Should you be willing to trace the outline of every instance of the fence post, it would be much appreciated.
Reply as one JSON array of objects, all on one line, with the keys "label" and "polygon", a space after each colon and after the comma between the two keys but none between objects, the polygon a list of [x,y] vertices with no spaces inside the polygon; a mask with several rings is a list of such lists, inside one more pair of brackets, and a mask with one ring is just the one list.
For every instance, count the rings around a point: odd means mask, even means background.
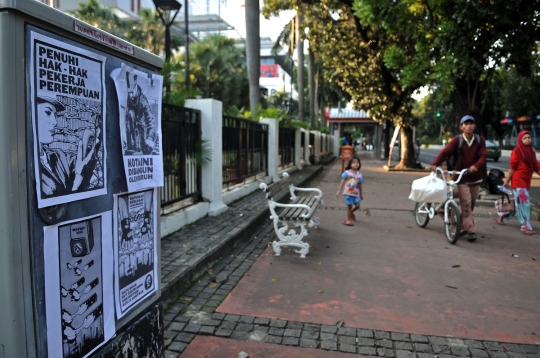
[{"label": "fence post", "polygon": [[294,163],[296,167],[300,170],[302,169],[302,165],[301,160],[302,156],[301,149],[302,151],[301,142],[301,138],[302,132],[301,128],[297,128],[295,131],[295,138],[294,159]]},{"label": "fence post", "polygon": [[305,165],[309,165],[311,164],[310,159],[310,150],[309,146],[310,140],[310,134],[309,130],[304,130],[304,137],[305,141],[304,152],[304,159]]},{"label": "fence post", "polygon": [[201,123],[202,139],[208,141],[212,154],[212,159],[209,165],[202,168],[202,196],[210,202],[208,216],[216,216],[226,211],[229,208],[223,203],[222,192],[223,181],[222,174],[222,127],[223,123],[222,106],[222,102],[212,99],[187,99],[184,107],[201,110]]},{"label": "fence post", "polygon": [[321,136],[319,131],[313,130],[315,131],[310,131],[314,133],[314,142],[313,147],[314,145],[313,151],[315,165],[319,163],[319,161],[321,153],[320,146],[321,140]]},{"label": "fence post", "polygon": [[279,149],[279,127],[278,120],[273,118],[261,118],[259,123],[268,124],[268,174],[274,182],[279,180],[279,173],[278,169],[279,163],[278,159]]},{"label": "fence post", "polygon": [[335,156],[339,158],[340,156],[339,147],[339,143],[341,127],[341,123],[339,123],[338,126],[338,128],[335,128],[332,133],[333,133],[333,152]]}]

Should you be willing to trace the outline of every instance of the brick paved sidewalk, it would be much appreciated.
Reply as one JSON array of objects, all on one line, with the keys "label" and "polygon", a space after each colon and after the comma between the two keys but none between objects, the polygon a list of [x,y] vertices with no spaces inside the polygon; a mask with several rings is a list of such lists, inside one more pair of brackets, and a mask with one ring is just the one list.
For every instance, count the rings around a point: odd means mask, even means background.
[{"label": "brick paved sidewalk", "polygon": [[[252,231],[227,255],[215,261],[215,265],[203,275],[165,310],[165,357],[180,357],[195,337],[203,338],[209,336],[225,338],[241,347],[244,341],[259,342],[269,344],[276,347],[296,347],[308,350],[315,349],[372,356],[395,358],[451,358],[455,357],[508,358],[540,358],[540,346],[527,344],[517,344],[401,333],[341,326],[315,324],[260,317],[215,313],[216,309],[229,294],[268,246],[276,237],[270,221],[263,217]],[[235,204],[239,213],[247,214],[246,208],[260,205],[254,197],[252,206],[247,198]],[[317,180],[322,176],[317,175],[315,182],[310,182],[308,186],[318,186]],[[245,224],[235,218],[235,225]],[[207,229],[213,226],[204,224]]]},{"label": "brick paved sidewalk", "polygon": [[[268,222],[253,233],[247,241],[235,249],[233,253],[219,261],[213,268],[210,274],[205,275],[165,311],[165,358],[179,357],[193,339],[197,336],[210,336],[223,337],[236,340],[270,343],[279,345],[344,352],[372,356],[404,358],[434,358],[472,357],[487,358],[540,358],[540,346],[515,344],[407,334],[401,333],[333,326],[246,316],[231,315],[213,312],[225,298],[275,237],[272,226]],[[226,280],[220,283],[214,282],[218,275]]]},{"label": "brick paved sidewalk", "polygon": [[[180,295],[184,291],[200,276],[223,256],[230,252],[240,243],[249,237],[251,233],[269,217],[268,204],[261,189],[229,205],[229,209],[223,214],[212,217],[206,217],[188,226],[161,240],[161,264],[162,298],[165,306]],[[302,186],[323,169],[321,165],[312,165],[290,173],[293,182],[298,186]],[[283,190],[279,200],[287,199],[288,190]]]}]

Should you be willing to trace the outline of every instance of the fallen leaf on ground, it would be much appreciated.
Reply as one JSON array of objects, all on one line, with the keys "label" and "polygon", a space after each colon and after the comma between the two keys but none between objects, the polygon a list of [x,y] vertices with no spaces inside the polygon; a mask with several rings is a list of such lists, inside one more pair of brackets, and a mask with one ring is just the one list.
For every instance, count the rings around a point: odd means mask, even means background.
[{"label": "fallen leaf on ground", "polygon": [[180,300],[190,302],[194,299],[190,297],[181,297]]},{"label": "fallen leaf on ground", "polygon": [[213,288],[217,287],[218,284],[217,283],[213,283],[208,286],[211,288]]},{"label": "fallen leaf on ground", "polygon": [[516,254],[511,254],[512,257],[520,257]]},{"label": "fallen leaf on ground", "polygon": [[281,279],[277,278],[273,278],[272,281],[275,282],[279,281]]},{"label": "fallen leaf on ground", "polygon": [[533,261],[537,261],[537,259],[533,257],[532,259]]},{"label": "fallen leaf on ground", "polygon": [[323,291],[325,290],[319,290],[316,292],[321,293],[325,292]]},{"label": "fallen leaf on ground", "polygon": [[478,289],[478,286],[474,286],[475,289]]},{"label": "fallen leaf on ground", "polygon": [[461,265],[453,265],[452,268],[456,268],[461,267]]},{"label": "fallen leaf on ground", "polygon": [[330,245],[326,245],[325,248],[330,248]]},{"label": "fallen leaf on ground", "polygon": [[336,325],[339,329],[343,324],[343,322],[341,321],[337,321],[336,324]]},{"label": "fallen leaf on ground", "polygon": [[453,289],[457,289],[457,287],[447,285],[444,287],[447,287]]}]

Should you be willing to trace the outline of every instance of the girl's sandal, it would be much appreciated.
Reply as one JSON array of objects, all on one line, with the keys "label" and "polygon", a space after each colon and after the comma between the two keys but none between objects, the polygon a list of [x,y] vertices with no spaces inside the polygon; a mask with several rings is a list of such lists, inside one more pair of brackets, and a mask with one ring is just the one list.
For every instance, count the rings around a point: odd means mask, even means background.
[{"label": "girl's sandal", "polygon": [[501,225],[505,225],[505,224],[500,218],[492,217],[492,218],[497,224]]},{"label": "girl's sandal", "polygon": [[528,235],[532,235],[536,234],[536,231],[532,230],[527,230],[523,231],[523,234]]},{"label": "girl's sandal", "polygon": [[347,220],[345,222],[344,220],[342,224],[348,226],[353,226],[352,222]]}]

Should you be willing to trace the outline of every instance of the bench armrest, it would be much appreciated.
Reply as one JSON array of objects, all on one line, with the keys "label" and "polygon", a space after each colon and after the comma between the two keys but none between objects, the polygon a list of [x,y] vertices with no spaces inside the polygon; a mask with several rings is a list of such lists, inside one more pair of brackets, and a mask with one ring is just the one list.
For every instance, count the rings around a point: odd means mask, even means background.
[{"label": "bench armrest", "polygon": [[291,195],[291,199],[294,200],[296,199],[295,191],[311,192],[315,192],[319,194],[315,196],[317,197],[315,198],[322,198],[322,192],[320,189],[316,188],[300,188],[290,184],[289,189]]}]

